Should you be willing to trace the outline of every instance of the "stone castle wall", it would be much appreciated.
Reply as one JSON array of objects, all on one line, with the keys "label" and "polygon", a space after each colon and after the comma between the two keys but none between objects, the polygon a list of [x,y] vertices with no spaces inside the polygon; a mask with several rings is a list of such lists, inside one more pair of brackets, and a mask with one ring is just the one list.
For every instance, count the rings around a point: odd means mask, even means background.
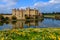
[{"label": "stone castle wall", "polygon": [[34,9],[26,8],[26,10],[22,9],[18,10],[20,9],[13,9],[12,11],[12,15],[14,15],[18,18],[16,19],[25,19],[25,15],[30,16],[39,15],[39,14],[38,10]]},{"label": "stone castle wall", "polygon": [[8,17],[10,20],[12,16],[12,14],[4,14],[1,16],[4,16],[4,18]]},{"label": "stone castle wall", "polygon": [[19,19],[26,19],[25,16],[25,15],[35,17],[37,15],[39,15],[39,11],[35,9],[26,8],[25,10],[23,9],[12,9],[12,14],[8,15],[2,15],[5,17],[9,17],[11,19],[12,16],[16,16],[18,20]]}]

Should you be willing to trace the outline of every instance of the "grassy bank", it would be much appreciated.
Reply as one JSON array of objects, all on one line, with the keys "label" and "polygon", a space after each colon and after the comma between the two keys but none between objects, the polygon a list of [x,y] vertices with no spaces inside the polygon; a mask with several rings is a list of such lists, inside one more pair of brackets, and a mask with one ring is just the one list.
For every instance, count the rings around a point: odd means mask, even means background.
[{"label": "grassy bank", "polygon": [[44,15],[44,17],[51,18],[55,18],[55,15]]},{"label": "grassy bank", "polygon": [[60,19],[60,14],[44,14],[43,16],[46,18],[51,18]]},{"label": "grassy bank", "polygon": [[1,36],[0,34],[0,40],[60,40],[60,28],[34,28],[36,29],[32,28],[28,28],[30,29],[16,29],[8,30],[0,31]]}]

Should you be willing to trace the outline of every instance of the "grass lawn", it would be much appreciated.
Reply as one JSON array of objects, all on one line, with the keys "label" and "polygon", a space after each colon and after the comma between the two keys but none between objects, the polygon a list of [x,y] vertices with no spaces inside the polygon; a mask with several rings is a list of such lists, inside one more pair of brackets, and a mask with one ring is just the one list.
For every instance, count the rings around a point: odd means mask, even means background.
[{"label": "grass lawn", "polygon": [[55,15],[44,15],[44,17],[55,18]]},{"label": "grass lawn", "polygon": [[60,28],[29,28],[27,29],[18,29],[6,30],[0,31],[0,40],[60,40]]}]

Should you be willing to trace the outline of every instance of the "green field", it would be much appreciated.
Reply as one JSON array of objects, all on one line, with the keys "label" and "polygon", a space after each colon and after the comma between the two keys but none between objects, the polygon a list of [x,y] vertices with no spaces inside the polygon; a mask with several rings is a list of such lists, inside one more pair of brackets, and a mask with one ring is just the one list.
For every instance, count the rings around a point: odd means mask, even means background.
[{"label": "green field", "polygon": [[44,15],[44,17],[55,18],[55,15]]},{"label": "green field", "polygon": [[4,30],[2,31],[1,29],[0,34],[0,40],[60,40],[60,28],[30,28],[26,29],[16,29],[8,30]]}]

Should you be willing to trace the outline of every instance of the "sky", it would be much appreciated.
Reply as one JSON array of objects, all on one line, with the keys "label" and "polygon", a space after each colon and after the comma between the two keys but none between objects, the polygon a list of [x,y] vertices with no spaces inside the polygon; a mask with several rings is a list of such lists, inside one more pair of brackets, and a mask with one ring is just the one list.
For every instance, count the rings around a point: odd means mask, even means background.
[{"label": "sky", "polygon": [[26,7],[35,8],[38,10],[40,11],[38,12],[60,12],[60,0],[0,0],[0,13],[12,13],[12,9],[16,8],[17,10],[18,8],[21,9],[22,8],[23,9],[28,8]]}]

